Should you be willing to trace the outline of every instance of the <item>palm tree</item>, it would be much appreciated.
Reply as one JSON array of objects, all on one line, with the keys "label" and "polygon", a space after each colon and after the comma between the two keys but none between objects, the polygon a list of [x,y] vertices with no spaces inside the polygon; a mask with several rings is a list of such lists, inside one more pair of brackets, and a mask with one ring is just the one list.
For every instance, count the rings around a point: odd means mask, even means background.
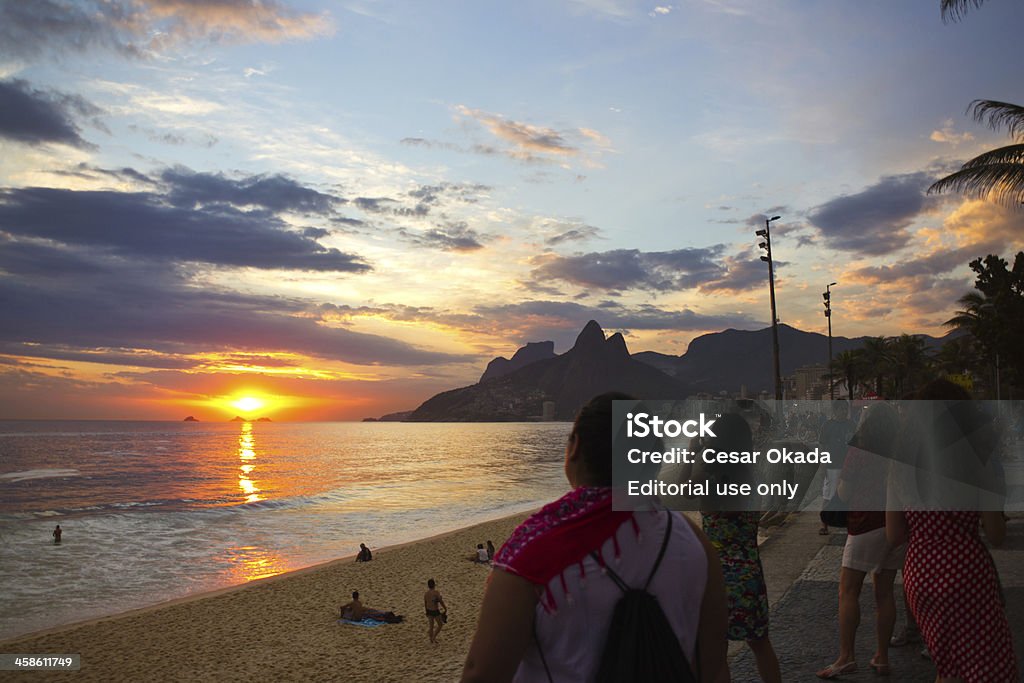
[{"label": "palm tree", "polygon": [[983,4],[984,0],[941,0],[940,5],[941,14],[943,21],[951,20],[956,21],[966,14],[967,10],[972,6],[979,7]]},{"label": "palm tree", "polygon": [[891,363],[890,358],[890,341],[884,337],[868,337],[865,341],[861,350],[865,371],[874,378],[874,391],[878,398],[883,398],[883,379],[889,371]]},{"label": "palm tree", "polygon": [[895,385],[895,394],[898,398],[910,391],[929,367],[931,362],[927,354],[925,343],[921,337],[902,333],[900,336],[892,340],[891,346]]},{"label": "palm tree", "polygon": [[832,362],[832,372],[841,373],[845,379],[847,387],[849,400],[853,402],[854,394],[854,389],[857,383],[858,376],[861,372],[864,366],[863,352],[859,349],[851,351],[844,351],[838,354]]},{"label": "palm tree", "polygon": [[928,188],[929,194],[951,191],[960,192],[972,198],[990,198],[1000,203],[1020,206],[1024,199],[1024,107],[1008,103],[990,100],[976,100],[967,108],[977,122],[987,121],[990,128],[997,130],[1005,126],[1014,143],[983,153],[964,163],[960,170],[937,181]]}]

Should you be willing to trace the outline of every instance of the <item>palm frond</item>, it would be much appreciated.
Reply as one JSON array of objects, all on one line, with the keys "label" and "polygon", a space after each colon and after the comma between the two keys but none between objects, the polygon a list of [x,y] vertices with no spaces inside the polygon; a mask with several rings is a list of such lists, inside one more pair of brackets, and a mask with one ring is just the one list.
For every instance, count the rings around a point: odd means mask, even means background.
[{"label": "palm frond", "polygon": [[1024,163],[995,163],[979,166],[965,166],[960,170],[933,183],[927,190],[928,195],[950,191],[959,192],[974,198],[982,199],[988,198],[998,203],[1009,205],[1020,205],[1024,200]]},{"label": "palm frond", "polygon": [[1003,146],[983,153],[967,161],[962,165],[961,169],[966,169],[991,165],[1008,164],[1024,164],[1024,143]]},{"label": "palm frond", "polygon": [[1024,137],[1024,106],[1004,102],[989,100],[975,100],[968,106],[967,110],[979,124],[987,119],[990,128],[997,130],[1005,126],[1010,136],[1016,138]]},{"label": "palm frond", "polygon": [[981,6],[985,0],[941,0],[940,7],[943,22],[950,20],[957,21],[966,14],[967,10],[972,6],[976,8]]}]

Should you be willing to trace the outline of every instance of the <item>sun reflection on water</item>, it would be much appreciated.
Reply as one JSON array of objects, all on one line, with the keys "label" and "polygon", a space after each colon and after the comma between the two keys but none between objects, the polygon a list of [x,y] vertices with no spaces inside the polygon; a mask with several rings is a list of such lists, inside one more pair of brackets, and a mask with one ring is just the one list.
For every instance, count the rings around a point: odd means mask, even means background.
[{"label": "sun reflection on water", "polygon": [[241,425],[238,454],[241,461],[240,472],[238,476],[240,488],[246,496],[246,502],[255,502],[263,499],[259,494],[260,490],[249,476],[255,468],[255,464],[250,463],[255,459],[255,442],[251,423],[246,422]]}]

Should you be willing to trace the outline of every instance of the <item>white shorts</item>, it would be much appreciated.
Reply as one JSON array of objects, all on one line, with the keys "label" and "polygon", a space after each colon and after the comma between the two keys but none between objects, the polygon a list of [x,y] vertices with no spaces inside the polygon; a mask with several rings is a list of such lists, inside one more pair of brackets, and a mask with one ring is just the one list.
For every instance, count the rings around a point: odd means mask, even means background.
[{"label": "white shorts", "polygon": [[822,499],[827,502],[835,496],[841,469],[826,468],[824,474],[822,481]]},{"label": "white shorts", "polygon": [[868,573],[876,573],[886,570],[896,571],[902,569],[904,562],[906,550],[906,543],[894,548],[888,544],[884,527],[861,534],[847,536],[842,559],[842,567],[848,568]]}]

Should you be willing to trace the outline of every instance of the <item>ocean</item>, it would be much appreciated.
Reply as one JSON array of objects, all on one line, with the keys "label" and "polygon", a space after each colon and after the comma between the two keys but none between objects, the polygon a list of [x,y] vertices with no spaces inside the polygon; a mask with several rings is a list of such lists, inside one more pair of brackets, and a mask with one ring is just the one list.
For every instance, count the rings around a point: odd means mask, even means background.
[{"label": "ocean", "polygon": [[[188,423],[108,421],[1,421],[0,428],[0,639],[200,593],[354,554],[362,541],[373,548],[409,541],[534,508],[568,490],[562,468],[568,423]],[[63,542],[54,545],[51,532],[60,523]]]}]

